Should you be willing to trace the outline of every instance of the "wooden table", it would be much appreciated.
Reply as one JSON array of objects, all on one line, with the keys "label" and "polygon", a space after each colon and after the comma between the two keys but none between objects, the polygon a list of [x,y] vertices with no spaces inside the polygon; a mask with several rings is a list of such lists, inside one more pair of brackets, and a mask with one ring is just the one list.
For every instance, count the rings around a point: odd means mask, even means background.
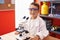
[{"label": "wooden table", "polygon": [[[8,33],[1,36],[3,40],[16,40],[16,37],[14,33],[16,32],[14,31],[9,33]],[[55,38],[50,36],[47,37],[43,39],[46,40],[60,40],[60,39]]]}]

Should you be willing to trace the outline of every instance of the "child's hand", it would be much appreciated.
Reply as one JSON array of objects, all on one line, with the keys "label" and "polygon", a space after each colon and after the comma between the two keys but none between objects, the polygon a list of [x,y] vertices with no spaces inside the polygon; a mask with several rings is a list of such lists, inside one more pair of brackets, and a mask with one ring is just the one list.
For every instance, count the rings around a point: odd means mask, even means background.
[{"label": "child's hand", "polygon": [[21,33],[16,31],[15,34],[16,35],[20,34]]},{"label": "child's hand", "polygon": [[30,38],[30,40],[40,40],[39,36],[35,36],[34,38]]}]

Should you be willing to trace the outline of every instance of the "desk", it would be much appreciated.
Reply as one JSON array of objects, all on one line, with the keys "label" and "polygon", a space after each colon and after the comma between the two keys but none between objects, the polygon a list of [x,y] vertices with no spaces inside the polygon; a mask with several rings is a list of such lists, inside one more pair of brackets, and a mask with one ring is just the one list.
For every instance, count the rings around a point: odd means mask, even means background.
[{"label": "desk", "polygon": [[16,40],[16,36],[14,35],[15,31],[8,33],[1,36],[3,40]]},{"label": "desk", "polygon": [[[9,33],[8,33],[1,36],[3,40],[16,40],[16,37],[14,33],[16,32],[14,31]],[[60,39],[55,38],[50,36],[47,37],[43,39],[46,40],[60,40]]]}]

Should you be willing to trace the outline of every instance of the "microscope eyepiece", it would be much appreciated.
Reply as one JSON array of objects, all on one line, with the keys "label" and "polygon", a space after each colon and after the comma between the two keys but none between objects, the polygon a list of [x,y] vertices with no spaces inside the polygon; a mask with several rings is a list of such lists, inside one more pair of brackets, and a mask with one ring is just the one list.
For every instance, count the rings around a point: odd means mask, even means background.
[{"label": "microscope eyepiece", "polygon": [[25,16],[22,18],[25,19],[27,17]]}]

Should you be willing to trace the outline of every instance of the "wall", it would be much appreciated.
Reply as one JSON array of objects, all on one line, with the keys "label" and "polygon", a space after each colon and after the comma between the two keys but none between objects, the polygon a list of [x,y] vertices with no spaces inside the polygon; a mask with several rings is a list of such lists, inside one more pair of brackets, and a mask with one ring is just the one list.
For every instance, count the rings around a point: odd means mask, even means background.
[{"label": "wall", "polygon": [[16,22],[15,23],[16,29],[19,25],[20,21],[22,21],[21,18],[22,20],[23,16],[29,16],[29,9],[30,3],[34,1],[35,0],[15,0],[15,20]]},{"label": "wall", "polygon": [[[4,9],[2,10],[7,9],[14,9],[15,8],[14,4],[11,4],[11,0],[4,0],[4,4],[0,4],[0,10],[1,10]],[[9,8],[8,5],[11,5]]]}]

